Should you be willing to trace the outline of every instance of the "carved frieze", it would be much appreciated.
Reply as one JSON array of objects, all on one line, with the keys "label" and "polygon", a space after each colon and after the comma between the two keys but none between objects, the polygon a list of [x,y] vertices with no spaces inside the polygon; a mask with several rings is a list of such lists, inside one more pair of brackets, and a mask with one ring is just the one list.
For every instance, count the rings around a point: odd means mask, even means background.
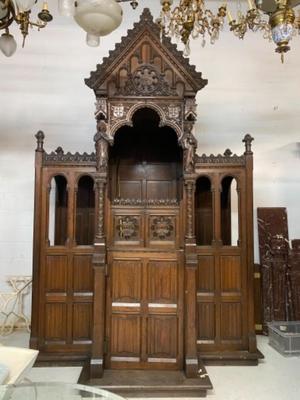
[{"label": "carved frieze", "polygon": [[138,239],[139,227],[139,217],[137,216],[133,216],[127,215],[125,216],[116,216],[115,219],[115,234],[116,240],[134,240]]},{"label": "carved frieze", "polygon": [[91,165],[95,165],[96,161],[96,154],[94,153],[89,154],[85,152],[81,154],[77,152],[75,154],[69,153],[71,152],[65,153],[61,150],[63,149],[59,149],[59,152],[43,153],[43,163],[44,165],[67,164],[72,164],[70,165],[77,164],[83,165],[86,164]]},{"label": "carved frieze", "polygon": [[244,155],[240,156],[233,154],[232,153],[228,148],[224,153],[224,155],[219,154],[217,155],[212,155],[214,154],[209,155],[203,154],[201,156],[197,155],[196,154],[195,159],[196,163],[207,164],[228,164],[245,165],[245,157]]},{"label": "carved frieze", "polygon": [[179,203],[177,199],[129,199],[117,198],[112,201],[112,205],[117,206],[168,206],[179,206]]},{"label": "carved frieze", "polygon": [[150,219],[150,239],[153,240],[167,241],[174,240],[175,232],[175,218],[172,216],[151,216]]}]

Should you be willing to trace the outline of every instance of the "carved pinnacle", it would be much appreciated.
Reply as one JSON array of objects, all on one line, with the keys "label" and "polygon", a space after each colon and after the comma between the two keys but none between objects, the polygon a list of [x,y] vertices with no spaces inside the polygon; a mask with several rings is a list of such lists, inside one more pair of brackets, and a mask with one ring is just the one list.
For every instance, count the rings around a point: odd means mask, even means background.
[{"label": "carved pinnacle", "polygon": [[43,132],[44,131],[38,131],[36,135],[35,136],[37,140],[37,146],[36,151],[41,152],[43,152],[44,151],[43,146],[45,136]]},{"label": "carved pinnacle", "polygon": [[253,153],[251,149],[251,144],[254,139],[250,134],[246,134],[243,140],[243,141],[245,144],[245,153],[243,154],[248,155],[252,155]]}]

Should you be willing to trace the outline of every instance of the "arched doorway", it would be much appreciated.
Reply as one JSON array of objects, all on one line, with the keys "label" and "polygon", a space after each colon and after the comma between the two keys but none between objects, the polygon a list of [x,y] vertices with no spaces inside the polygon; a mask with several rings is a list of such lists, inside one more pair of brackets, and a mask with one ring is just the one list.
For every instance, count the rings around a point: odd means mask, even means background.
[{"label": "arched doorway", "polygon": [[108,280],[106,333],[108,340],[106,360],[106,368],[147,369],[181,369],[183,365],[183,326],[183,264],[182,260],[183,232],[180,228],[182,191],[182,151],[179,145],[176,133],[169,127],[160,127],[158,113],[148,108],[142,108],[133,115],[133,127],[124,126],[117,131],[109,155],[109,177],[108,190],[109,206],[107,211],[108,241]]}]

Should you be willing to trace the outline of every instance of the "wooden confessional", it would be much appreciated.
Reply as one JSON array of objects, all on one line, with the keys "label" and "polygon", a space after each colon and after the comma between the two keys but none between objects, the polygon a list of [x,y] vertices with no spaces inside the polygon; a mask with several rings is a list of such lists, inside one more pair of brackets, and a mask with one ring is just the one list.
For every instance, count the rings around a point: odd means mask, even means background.
[{"label": "wooden confessional", "polygon": [[35,189],[34,247],[33,268],[33,301],[31,347],[40,349],[40,360],[68,361],[89,360],[91,377],[100,377],[104,369],[184,370],[187,377],[196,377],[201,363],[226,363],[257,364],[258,355],[254,331],[253,302],[253,270],[252,137],[245,135],[245,153],[241,156],[234,155],[227,149],[223,155],[196,155],[197,144],[193,131],[196,114],[195,96],[207,83],[167,38],[160,39],[159,30],[146,8],[140,20],[85,82],[96,94],[97,133],[94,138],[96,152],[91,154],[65,153],[61,147],[49,154],[44,151],[42,131],[37,134]]}]

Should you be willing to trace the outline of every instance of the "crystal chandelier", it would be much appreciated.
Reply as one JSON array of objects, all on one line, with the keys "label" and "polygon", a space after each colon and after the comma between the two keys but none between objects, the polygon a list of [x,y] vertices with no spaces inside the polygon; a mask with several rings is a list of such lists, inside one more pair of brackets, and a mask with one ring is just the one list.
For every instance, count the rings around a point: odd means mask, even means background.
[{"label": "crystal chandelier", "polygon": [[290,50],[289,43],[294,34],[300,33],[300,15],[296,18],[293,8],[300,4],[300,0],[248,0],[248,10],[244,13],[241,8],[241,2],[237,0],[237,12],[234,19],[226,3],[220,6],[216,14],[206,7],[205,0],[179,0],[178,5],[171,9],[174,0],[161,0],[162,9],[159,21],[162,33],[180,40],[184,43],[185,47],[184,53],[187,57],[190,53],[190,38],[202,37],[202,45],[205,46],[207,36],[212,44],[217,40],[224,24],[224,19],[227,14],[230,31],[239,38],[243,39],[247,31],[261,31],[264,38],[271,40],[277,45],[276,52],[280,53],[282,62],[285,53]]},{"label": "crystal chandelier", "polygon": [[[101,36],[107,35],[117,28],[122,23],[122,7],[117,3],[129,2],[134,10],[138,4],[138,0],[58,0],[58,9],[60,14],[67,16],[73,16],[78,25],[87,33],[86,41],[89,46],[98,46]],[[41,10],[38,14],[38,18],[35,22],[30,18],[32,9],[39,0],[0,0],[0,30],[5,30],[0,39],[0,49],[8,58],[16,52],[17,44],[13,36],[9,31],[11,24],[15,22],[19,25],[23,39],[23,47],[30,27],[44,28],[53,18],[49,11],[47,2],[44,2]]]}]

